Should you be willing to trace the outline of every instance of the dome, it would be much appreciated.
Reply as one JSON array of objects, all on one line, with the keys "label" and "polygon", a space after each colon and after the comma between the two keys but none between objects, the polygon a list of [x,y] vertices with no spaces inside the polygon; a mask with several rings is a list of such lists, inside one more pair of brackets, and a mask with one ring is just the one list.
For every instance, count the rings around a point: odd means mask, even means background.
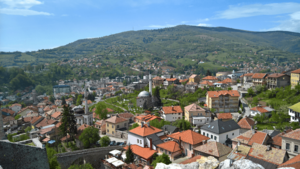
[{"label": "dome", "polygon": [[149,97],[150,95],[150,93],[146,91],[143,91],[139,93],[138,97]]},{"label": "dome", "polygon": [[77,114],[84,114],[84,110],[80,108],[78,108],[74,110],[74,113]]}]

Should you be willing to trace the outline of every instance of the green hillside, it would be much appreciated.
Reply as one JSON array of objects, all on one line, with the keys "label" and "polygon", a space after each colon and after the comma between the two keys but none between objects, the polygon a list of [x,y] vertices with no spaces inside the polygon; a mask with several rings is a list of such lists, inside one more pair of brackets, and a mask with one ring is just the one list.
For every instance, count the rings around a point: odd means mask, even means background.
[{"label": "green hillside", "polygon": [[[49,63],[58,60],[86,57],[94,55],[102,56],[102,61],[113,63],[136,60],[138,62],[150,60],[162,60],[169,59],[178,62],[178,59],[189,58],[211,62],[215,60],[225,61],[229,63],[236,61],[236,56],[247,59],[247,55],[253,55],[256,51],[257,55],[257,61],[264,60],[271,58],[285,58],[281,61],[287,61],[292,62],[300,55],[300,34],[298,33],[280,31],[264,32],[253,32],[221,27],[205,27],[180,25],[176,27],[152,30],[129,31],[99,38],[87,39],[78,40],[69,44],[53,49],[36,51],[23,53],[15,52],[0,52],[0,66],[10,67],[11,66],[17,66],[19,67],[30,64],[34,65],[44,63]],[[263,54],[269,56],[261,57],[257,54]]]}]

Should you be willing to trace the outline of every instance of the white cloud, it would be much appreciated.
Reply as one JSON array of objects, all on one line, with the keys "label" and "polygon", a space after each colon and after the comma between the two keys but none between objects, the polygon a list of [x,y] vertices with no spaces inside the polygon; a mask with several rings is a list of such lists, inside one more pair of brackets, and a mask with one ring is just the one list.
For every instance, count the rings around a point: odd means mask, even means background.
[{"label": "white cloud", "polygon": [[147,27],[154,28],[160,28],[173,27],[178,25],[172,25],[169,24],[165,25],[151,25]]},{"label": "white cloud", "polygon": [[212,26],[211,24],[201,23],[200,22],[197,26],[209,27]]},{"label": "white cloud", "polygon": [[280,23],[279,25],[272,28],[268,29],[268,31],[274,31],[279,30],[283,31],[300,32],[300,10],[299,12],[295,12],[291,14],[290,13],[290,18],[287,20],[279,21]]},{"label": "white cloud", "polygon": [[30,8],[36,5],[40,5],[44,3],[37,0],[0,0],[0,2],[6,5],[8,7],[2,8],[0,8],[0,13],[10,15],[20,15],[24,16],[33,15],[53,15],[51,14],[46,12],[42,12],[31,10]]},{"label": "white cloud", "polygon": [[241,5],[235,6],[229,6],[229,9],[219,13],[216,18],[227,19],[231,19],[247,17],[265,15],[273,15],[284,14],[293,13],[299,11],[300,11],[300,3],[272,3],[268,4],[255,4],[240,6]]}]

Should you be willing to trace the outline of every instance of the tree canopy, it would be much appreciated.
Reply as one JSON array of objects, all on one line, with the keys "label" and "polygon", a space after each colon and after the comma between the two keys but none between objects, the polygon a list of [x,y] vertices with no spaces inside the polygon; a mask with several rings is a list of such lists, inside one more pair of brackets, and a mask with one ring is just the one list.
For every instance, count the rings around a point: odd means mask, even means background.
[{"label": "tree canopy", "polygon": [[155,168],[157,164],[158,163],[162,163],[167,164],[167,165],[172,163],[168,155],[164,153],[163,154],[156,157],[156,159],[150,164]]},{"label": "tree canopy", "polygon": [[126,152],[126,157],[125,162],[128,164],[132,163],[134,160],[134,155],[131,149],[131,146],[130,143]]},{"label": "tree canopy", "polygon": [[100,143],[101,147],[107,147],[108,146],[110,142],[110,138],[108,136],[104,136],[100,138]]},{"label": "tree canopy", "polygon": [[96,128],[92,126],[85,128],[79,137],[79,139],[83,144],[85,149],[86,148],[90,148],[91,146],[92,145],[96,143],[100,138],[99,134],[99,130]]},{"label": "tree canopy", "polygon": [[63,112],[61,121],[62,123],[59,127],[60,131],[63,136],[67,136],[68,133],[73,141],[74,138],[74,135],[77,134],[76,117],[75,119],[74,113],[70,111],[70,107],[64,105],[63,108]]}]

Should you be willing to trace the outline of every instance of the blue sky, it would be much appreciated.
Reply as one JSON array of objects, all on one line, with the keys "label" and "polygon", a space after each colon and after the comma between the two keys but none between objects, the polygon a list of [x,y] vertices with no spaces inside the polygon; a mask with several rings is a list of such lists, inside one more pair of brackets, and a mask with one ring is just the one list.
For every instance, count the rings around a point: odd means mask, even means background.
[{"label": "blue sky", "polygon": [[285,1],[253,0],[249,1],[233,0],[127,0],[26,0],[0,0],[0,51],[32,51],[40,49],[49,49],[68,44],[79,39],[92,38],[105,36],[125,31],[133,30],[155,29],[185,24],[187,25],[215,27],[220,26],[253,31],[261,31],[280,30],[296,32],[300,32],[300,1]]}]

